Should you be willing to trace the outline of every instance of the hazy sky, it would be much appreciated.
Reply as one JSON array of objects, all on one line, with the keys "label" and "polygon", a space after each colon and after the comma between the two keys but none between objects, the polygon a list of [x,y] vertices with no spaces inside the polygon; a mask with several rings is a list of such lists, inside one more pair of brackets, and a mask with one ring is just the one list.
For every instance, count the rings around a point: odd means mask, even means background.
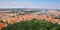
[{"label": "hazy sky", "polygon": [[50,8],[60,9],[60,0],[0,0],[0,8],[49,8],[52,9]]}]

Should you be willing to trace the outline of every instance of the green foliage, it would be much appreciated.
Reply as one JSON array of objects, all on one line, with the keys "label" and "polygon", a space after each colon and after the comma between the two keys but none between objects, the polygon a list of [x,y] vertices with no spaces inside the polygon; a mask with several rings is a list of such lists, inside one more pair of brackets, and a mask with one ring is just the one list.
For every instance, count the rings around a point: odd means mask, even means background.
[{"label": "green foliage", "polygon": [[52,30],[60,30],[60,25],[59,25],[55,26],[56,27],[49,29]]},{"label": "green foliage", "polygon": [[0,23],[4,23],[4,21],[0,20]]},{"label": "green foliage", "polygon": [[22,21],[17,23],[11,24],[7,24],[8,26],[1,29],[4,30],[59,30],[60,29],[60,25],[56,23],[55,24],[51,22],[50,22],[43,20],[33,19],[29,21]]}]

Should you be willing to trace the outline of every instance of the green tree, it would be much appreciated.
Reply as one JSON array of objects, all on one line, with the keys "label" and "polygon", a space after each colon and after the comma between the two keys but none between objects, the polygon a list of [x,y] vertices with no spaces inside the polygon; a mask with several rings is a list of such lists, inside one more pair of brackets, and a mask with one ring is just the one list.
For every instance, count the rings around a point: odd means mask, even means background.
[{"label": "green tree", "polygon": [[60,25],[56,25],[58,26],[55,26],[49,30],[60,30]]},{"label": "green tree", "polygon": [[43,20],[33,19],[29,21],[23,21],[12,24],[8,24],[7,22],[7,25],[9,25],[1,29],[4,30],[60,30],[60,24],[56,23],[53,23],[49,21]]}]

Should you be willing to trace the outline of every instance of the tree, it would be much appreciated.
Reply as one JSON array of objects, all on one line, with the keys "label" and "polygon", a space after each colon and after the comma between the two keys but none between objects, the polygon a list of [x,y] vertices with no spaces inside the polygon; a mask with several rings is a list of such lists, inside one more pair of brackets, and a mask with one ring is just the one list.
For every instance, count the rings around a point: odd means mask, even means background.
[{"label": "tree", "polygon": [[23,21],[12,24],[6,24],[9,25],[1,29],[4,30],[59,30],[60,28],[60,24],[56,23],[53,23],[49,21],[43,20],[34,19],[27,21]]},{"label": "tree", "polygon": [[49,30],[60,30],[60,25],[58,25],[54,27]]}]

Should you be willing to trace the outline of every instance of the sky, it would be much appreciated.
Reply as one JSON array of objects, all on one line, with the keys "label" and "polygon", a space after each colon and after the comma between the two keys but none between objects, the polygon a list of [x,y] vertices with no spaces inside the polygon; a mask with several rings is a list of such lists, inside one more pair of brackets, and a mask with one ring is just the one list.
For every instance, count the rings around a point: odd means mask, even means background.
[{"label": "sky", "polygon": [[53,9],[51,8],[56,9],[60,9],[60,0],[0,0],[0,8],[44,8]]}]

